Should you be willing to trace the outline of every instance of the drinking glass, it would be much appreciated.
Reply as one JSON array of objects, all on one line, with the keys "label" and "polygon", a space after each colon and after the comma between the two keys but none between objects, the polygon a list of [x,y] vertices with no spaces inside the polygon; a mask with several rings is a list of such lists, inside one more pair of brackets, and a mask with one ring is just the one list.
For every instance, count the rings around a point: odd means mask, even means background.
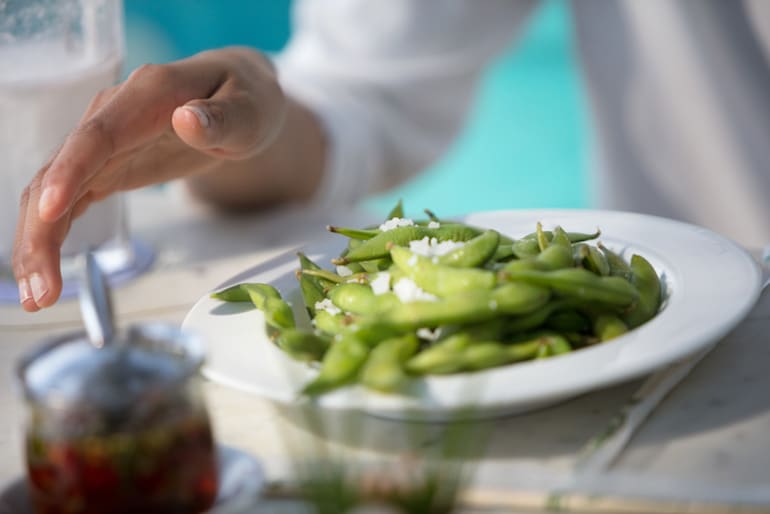
[{"label": "drinking glass", "polygon": [[[10,266],[10,261],[21,193],[43,164],[51,157],[80,119],[96,93],[115,84],[120,77],[124,52],[123,33],[123,8],[121,0],[0,0],[0,133],[0,285],[0,300],[18,297]],[[79,258],[87,249],[92,249],[106,275],[115,277],[137,268],[137,249],[128,234],[124,197],[114,195],[91,206],[85,214],[75,220],[62,249],[62,270],[65,284],[63,296],[73,293]]]}]

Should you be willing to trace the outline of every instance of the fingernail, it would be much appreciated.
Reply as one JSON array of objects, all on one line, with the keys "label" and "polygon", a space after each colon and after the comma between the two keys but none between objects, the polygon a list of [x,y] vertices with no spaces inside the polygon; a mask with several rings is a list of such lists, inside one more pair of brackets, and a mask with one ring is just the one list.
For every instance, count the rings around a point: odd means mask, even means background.
[{"label": "fingernail", "polygon": [[24,303],[28,300],[32,298],[32,295],[29,283],[26,278],[21,278],[18,283],[20,305]]},{"label": "fingernail", "polygon": [[210,125],[210,119],[208,113],[203,109],[197,106],[191,105],[186,105],[182,107],[191,112],[198,118],[199,122],[203,128],[208,128]]},{"label": "fingernail", "polygon": [[56,196],[58,195],[58,191],[53,187],[49,186],[44,188],[41,194],[39,201],[38,208],[38,212],[41,217],[45,217],[46,211],[50,210],[55,201]]},{"label": "fingernail", "polygon": [[36,303],[39,303],[42,298],[48,293],[48,289],[44,279],[39,273],[32,273],[29,278],[29,286],[31,290],[33,297]]}]

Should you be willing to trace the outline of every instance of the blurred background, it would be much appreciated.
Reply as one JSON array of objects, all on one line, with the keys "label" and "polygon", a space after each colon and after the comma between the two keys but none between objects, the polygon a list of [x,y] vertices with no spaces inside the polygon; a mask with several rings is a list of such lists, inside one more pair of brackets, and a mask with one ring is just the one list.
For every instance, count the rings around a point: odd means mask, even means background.
[{"label": "blurred background", "polygon": [[[363,206],[383,215],[402,197],[409,215],[416,215],[426,206],[444,217],[477,210],[550,207],[588,207],[591,202],[588,183],[587,120],[573,49],[568,6],[564,0],[547,0],[541,6],[517,42],[493,63],[483,78],[467,125],[448,153],[418,177],[387,193],[364,199]],[[126,73],[146,62],[164,62],[188,56],[202,50],[235,44],[253,46],[269,53],[279,52],[290,36],[291,0],[250,1],[229,0],[126,0],[127,50]]]}]

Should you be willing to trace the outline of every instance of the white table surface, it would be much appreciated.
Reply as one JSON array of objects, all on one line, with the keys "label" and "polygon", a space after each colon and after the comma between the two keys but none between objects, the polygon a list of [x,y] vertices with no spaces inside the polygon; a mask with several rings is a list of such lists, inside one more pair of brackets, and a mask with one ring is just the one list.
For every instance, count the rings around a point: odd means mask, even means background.
[{"label": "white table surface", "polygon": [[[468,435],[486,441],[483,458],[479,460],[464,495],[467,505],[484,511],[538,509],[556,505],[575,511],[666,511],[699,512],[770,511],[770,295],[765,294],[746,320],[727,336],[657,408],[610,469],[597,475],[574,474],[577,456],[587,441],[602,431],[643,381],[636,380],[582,396],[562,404],[539,411],[477,424]],[[128,195],[133,234],[153,246],[158,255],[151,271],[114,291],[115,308],[121,324],[158,319],[179,324],[197,299],[234,274],[301,244],[328,223],[349,221],[349,214],[326,214],[289,209],[246,217],[228,217],[208,212],[163,189],[149,189]],[[310,431],[300,409],[280,409],[256,397],[207,382],[205,389],[218,441],[245,450],[261,460],[271,481],[285,485],[297,459],[323,450],[357,459],[379,461],[417,452],[439,452],[443,441],[441,426],[426,424],[406,430],[404,424],[361,416],[354,419],[320,418],[322,433]],[[26,315],[17,305],[0,305],[0,484],[19,477],[23,471],[21,424],[23,409],[15,394],[12,371],[18,356],[47,337],[80,329],[78,304],[68,300],[45,312]]]}]

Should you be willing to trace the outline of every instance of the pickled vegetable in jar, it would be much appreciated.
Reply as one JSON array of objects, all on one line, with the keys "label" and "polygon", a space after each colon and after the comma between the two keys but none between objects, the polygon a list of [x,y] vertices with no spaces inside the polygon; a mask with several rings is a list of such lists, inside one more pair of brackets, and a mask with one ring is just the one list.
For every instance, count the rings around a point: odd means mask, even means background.
[{"label": "pickled vegetable in jar", "polygon": [[151,324],[133,327],[126,336],[101,349],[94,348],[82,333],[57,339],[21,360],[18,372],[28,409],[26,428],[26,457],[30,495],[36,512],[42,514],[198,513],[206,511],[214,502],[217,490],[217,468],[215,445],[197,374],[202,362],[201,346],[197,341],[168,326]]}]

